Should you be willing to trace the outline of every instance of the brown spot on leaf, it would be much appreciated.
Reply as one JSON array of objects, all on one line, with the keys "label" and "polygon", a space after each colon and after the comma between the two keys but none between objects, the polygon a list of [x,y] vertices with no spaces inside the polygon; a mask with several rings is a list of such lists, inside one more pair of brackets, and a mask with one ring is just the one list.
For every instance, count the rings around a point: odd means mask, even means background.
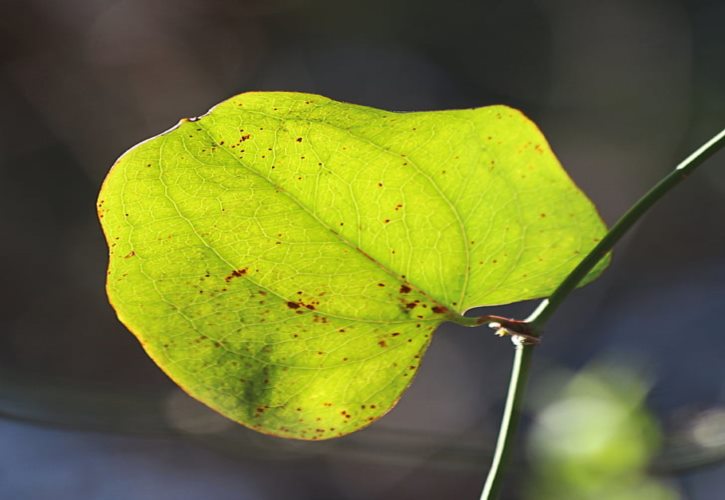
[{"label": "brown spot on leaf", "polygon": [[400,293],[405,294],[409,293],[411,290],[411,288],[409,286],[405,285],[401,285],[400,289]]},{"label": "brown spot on leaf", "polygon": [[432,308],[433,313],[444,314],[448,312],[448,310],[446,307],[438,305],[437,305]]},{"label": "brown spot on leaf", "polygon": [[300,304],[295,302],[289,301],[288,300],[287,305],[290,309],[298,309],[300,306]]},{"label": "brown spot on leaf", "polygon": [[382,348],[388,347],[387,346],[387,342],[384,340],[380,340],[378,343],[378,345]]},{"label": "brown spot on leaf", "polygon": [[248,269],[246,268],[241,268],[243,269],[238,269],[234,270],[228,275],[224,278],[227,283],[229,282],[234,278],[243,276],[247,273]]}]

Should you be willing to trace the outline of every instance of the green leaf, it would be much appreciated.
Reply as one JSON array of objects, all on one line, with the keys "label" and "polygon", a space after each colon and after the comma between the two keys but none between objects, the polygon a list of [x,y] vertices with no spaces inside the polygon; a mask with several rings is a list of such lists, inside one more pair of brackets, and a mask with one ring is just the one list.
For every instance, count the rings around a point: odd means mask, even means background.
[{"label": "green leaf", "polygon": [[242,94],[222,103],[201,118],[181,120],[178,126],[129,150],[112,168],[101,191],[97,208],[111,250],[107,290],[120,319],[138,338],[154,361],[187,392],[226,416],[261,432],[302,439],[326,439],[358,430],[388,412],[411,382],[436,327],[473,307],[530,299],[548,294],[606,231],[595,210],[564,172],[538,129],[518,111],[502,106],[466,110],[397,113],[337,102],[317,95],[278,92]]}]

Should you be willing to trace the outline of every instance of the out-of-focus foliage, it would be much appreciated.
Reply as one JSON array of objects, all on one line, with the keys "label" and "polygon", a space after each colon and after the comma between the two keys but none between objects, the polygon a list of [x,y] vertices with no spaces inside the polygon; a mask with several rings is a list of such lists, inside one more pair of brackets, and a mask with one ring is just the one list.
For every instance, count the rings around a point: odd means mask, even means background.
[{"label": "out-of-focus foliage", "polygon": [[[646,382],[637,373],[622,366],[600,365],[583,370],[561,386],[564,378],[549,383],[549,390],[543,390],[552,397],[538,410],[530,436],[529,451],[534,475],[526,480],[527,498],[534,500],[675,500],[680,497],[675,491],[647,474],[647,468],[660,443],[659,425],[644,406],[644,397],[648,389]],[[558,383],[560,388],[551,390]]]}]

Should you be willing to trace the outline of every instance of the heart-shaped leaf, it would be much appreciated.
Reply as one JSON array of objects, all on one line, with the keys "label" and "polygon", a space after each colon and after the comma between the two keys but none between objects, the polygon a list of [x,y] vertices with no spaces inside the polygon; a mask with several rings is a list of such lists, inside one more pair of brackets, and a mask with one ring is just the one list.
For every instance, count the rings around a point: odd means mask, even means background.
[{"label": "heart-shaped leaf", "polygon": [[352,432],[379,418],[393,406],[414,376],[434,330],[442,321],[455,320],[469,308],[539,297],[550,293],[606,230],[595,210],[564,172],[538,129],[518,111],[501,106],[467,110],[397,113],[337,102],[317,95],[278,92],[241,94],[219,105],[202,118],[182,120],[177,127],[131,149],[117,161],[104,183],[97,206],[110,249],[107,291],[118,315],[160,367],[191,395],[230,418],[265,433],[303,439],[324,439]]}]

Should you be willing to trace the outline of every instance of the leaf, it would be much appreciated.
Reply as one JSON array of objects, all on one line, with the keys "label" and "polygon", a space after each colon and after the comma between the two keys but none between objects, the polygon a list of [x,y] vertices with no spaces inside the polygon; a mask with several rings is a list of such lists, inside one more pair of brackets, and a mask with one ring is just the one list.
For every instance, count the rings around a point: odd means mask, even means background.
[{"label": "leaf", "polygon": [[443,321],[454,320],[469,308],[548,295],[606,230],[594,209],[561,168],[539,130],[518,111],[501,106],[467,110],[397,113],[337,102],[316,95],[276,92],[243,94],[222,103],[201,118],[181,120],[178,126],[131,149],[118,160],[106,179],[98,201],[99,214],[110,248],[107,291],[121,321],[133,332],[156,363],[188,393],[228,417],[262,432],[299,439],[326,439],[362,428],[388,411],[411,382],[436,327]]}]

